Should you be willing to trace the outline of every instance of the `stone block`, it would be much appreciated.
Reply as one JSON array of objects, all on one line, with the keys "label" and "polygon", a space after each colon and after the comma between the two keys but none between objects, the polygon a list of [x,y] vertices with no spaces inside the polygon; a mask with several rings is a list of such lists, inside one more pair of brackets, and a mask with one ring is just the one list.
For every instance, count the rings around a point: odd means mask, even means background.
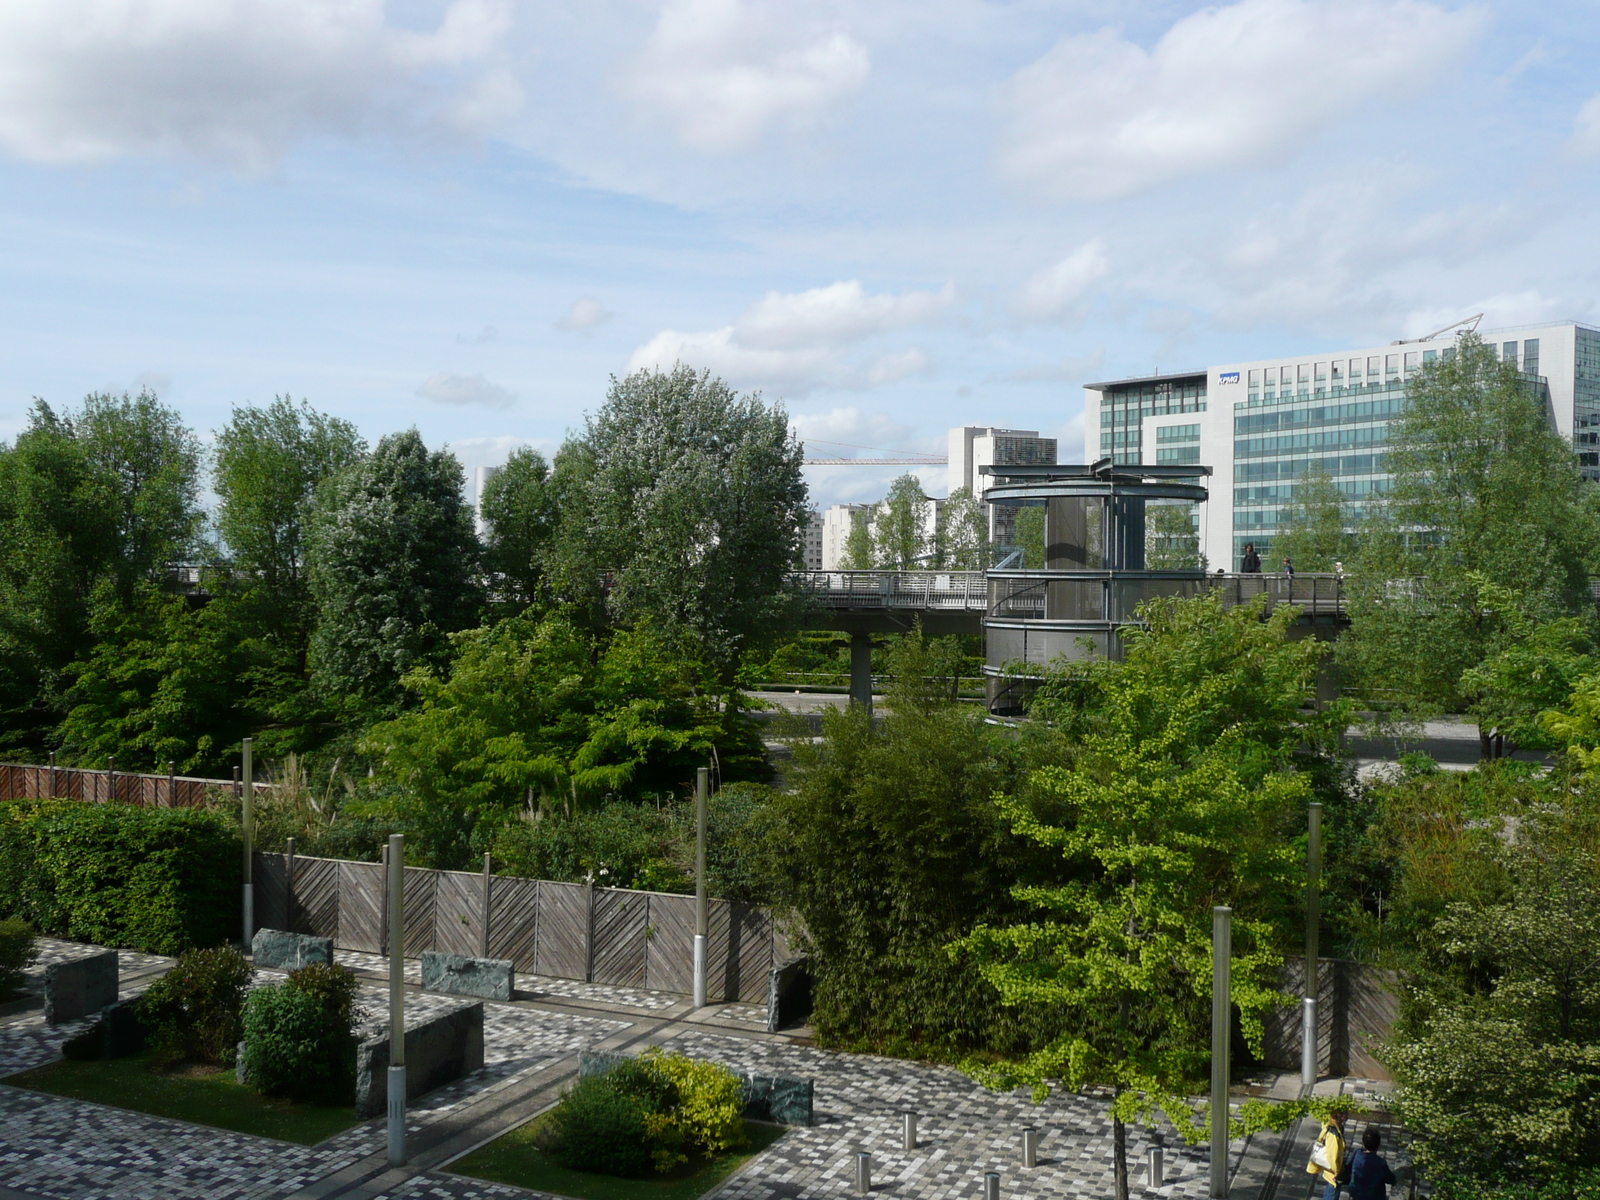
[{"label": "stone block", "polygon": [[252,941],[252,958],[255,967],[294,970],[316,962],[332,966],[333,961],[332,938],[306,935],[271,929],[261,929],[256,931]]},{"label": "stone block", "polygon": [[747,1074],[742,1077],[745,1089],[744,1116],[751,1119],[764,1120],[787,1125],[811,1126],[813,1116],[813,1080],[793,1077]]},{"label": "stone block", "polygon": [[800,957],[773,968],[769,976],[768,1029],[774,1031],[801,1023],[809,1017],[812,1010],[812,980],[809,958]]},{"label": "stone block", "polygon": [[106,951],[77,959],[49,965],[44,974],[44,1015],[48,1024],[63,1024],[97,1013],[117,1000],[119,975],[116,951]]},{"label": "stone block", "polygon": [[[484,1013],[482,1001],[434,1015],[407,1028],[405,1036],[407,1100],[414,1099],[483,1067],[484,1057]],[[390,1037],[386,1031],[361,1043],[357,1048],[356,1109],[358,1118],[367,1119],[387,1112],[387,1073],[390,1062]]]},{"label": "stone block", "polygon": [[424,950],[421,959],[421,982],[424,990],[491,1000],[511,1001],[514,993],[514,964],[512,960],[478,958]]}]

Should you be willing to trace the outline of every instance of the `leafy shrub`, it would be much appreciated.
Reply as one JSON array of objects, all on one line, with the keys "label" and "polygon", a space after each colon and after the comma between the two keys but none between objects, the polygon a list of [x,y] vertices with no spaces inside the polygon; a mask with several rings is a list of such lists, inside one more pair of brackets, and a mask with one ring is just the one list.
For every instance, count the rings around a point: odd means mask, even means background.
[{"label": "leafy shrub", "polygon": [[645,1130],[645,1114],[635,1097],[619,1092],[607,1075],[582,1079],[574,1089],[566,1094],[547,1120],[544,1148],[560,1163],[570,1169],[627,1177],[638,1177],[647,1173],[652,1161]]},{"label": "leafy shrub", "polygon": [[37,956],[37,947],[33,929],[24,921],[14,918],[0,920],[0,1000],[5,1000],[18,990],[23,982],[25,970]]},{"label": "leafy shrub", "polygon": [[657,1172],[667,1172],[697,1155],[713,1156],[748,1144],[742,1120],[742,1085],[737,1076],[720,1066],[651,1048],[641,1058],[622,1061],[605,1074],[585,1079],[552,1111],[541,1140],[543,1148],[568,1168],[624,1176],[642,1175],[651,1163]]},{"label": "leafy shrub", "polygon": [[646,1133],[653,1143],[652,1156],[660,1172],[687,1161],[691,1153],[712,1156],[749,1144],[742,1121],[743,1089],[741,1080],[728,1069],[716,1063],[692,1060],[681,1054],[664,1052],[651,1046],[638,1061],[645,1071],[668,1083],[676,1104],[646,1115]]},{"label": "leafy shrub", "polygon": [[502,830],[493,849],[506,874],[560,881],[580,881],[592,873],[599,885],[677,891],[692,890],[692,880],[673,862],[679,850],[672,814],[628,800],[617,800],[590,812],[578,812],[569,818],[550,811],[538,823],[514,822]]},{"label": "leafy shrub", "polygon": [[245,1070],[250,1083],[266,1095],[301,1100],[347,1101],[353,1089],[355,1073],[354,997],[357,984],[355,976],[343,966],[315,964],[293,971],[285,983],[256,989],[249,997],[244,1012]]},{"label": "leafy shrub", "polygon": [[145,808],[121,804],[89,804],[67,800],[0,802],[0,916],[21,917],[43,934],[109,946],[124,946],[167,955],[227,940],[236,931],[240,849],[237,833],[221,814],[193,809]]},{"label": "leafy shrub", "polygon": [[238,950],[226,944],[212,949],[185,952],[171,970],[144,993],[139,1005],[139,1018],[151,1031],[150,1039],[159,1059],[168,1062],[190,1060],[226,1066],[233,1063],[242,1031],[242,1012],[252,976],[251,968]]}]

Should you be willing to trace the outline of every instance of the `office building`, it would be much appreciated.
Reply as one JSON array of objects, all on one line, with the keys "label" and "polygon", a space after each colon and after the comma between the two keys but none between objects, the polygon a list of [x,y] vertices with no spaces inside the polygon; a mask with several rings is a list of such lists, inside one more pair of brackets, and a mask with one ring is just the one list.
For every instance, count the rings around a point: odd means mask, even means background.
[{"label": "office building", "polygon": [[[1253,542],[1271,567],[1271,543],[1299,479],[1316,470],[1328,473],[1345,495],[1347,521],[1358,524],[1366,501],[1387,489],[1384,455],[1388,422],[1402,410],[1406,381],[1427,363],[1454,351],[1455,329],[1428,338],[1349,350],[1214,365],[1202,370],[1089,384],[1085,386],[1087,448],[1121,463],[1206,465],[1212,467],[1211,496],[1200,514],[1201,550],[1212,568],[1237,569],[1245,543]],[[1583,473],[1600,479],[1600,330],[1568,321],[1479,332],[1485,343],[1542,392],[1558,431],[1573,442]]]},{"label": "office building", "polygon": [[[948,488],[950,493],[966,487],[979,500],[984,491],[995,484],[996,477],[982,474],[979,467],[1009,465],[1052,466],[1057,464],[1057,439],[1041,437],[1037,431],[1004,429],[991,427],[958,427],[950,430],[948,436]],[[989,541],[995,545],[1011,544],[1016,509],[1002,506],[986,506],[989,522]]]},{"label": "office building", "polygon": [[806,523],[803,532],[803,563],[806,570],[814,571],[823,570],[823,533],[824,523],[822,514],[815,508],[808,510]]}]

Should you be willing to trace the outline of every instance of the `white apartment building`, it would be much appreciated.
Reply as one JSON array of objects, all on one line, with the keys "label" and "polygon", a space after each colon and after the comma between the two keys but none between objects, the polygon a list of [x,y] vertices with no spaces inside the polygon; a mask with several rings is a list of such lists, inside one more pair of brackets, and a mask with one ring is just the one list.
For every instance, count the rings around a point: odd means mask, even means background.
[{"label": "white apartment building", "polygon": [[[950,430],[948,436],[948,488],[950,493],[966,487],[978,500],[995,481],[995,477],[981,474],[978,469],[983,466],[1012,465],[1057,465],[1057,439],[1041,437],[1037,431],[1004,429],[992,427],[958,427]],[[1012,541],[1011,525],[1017,511],[1010,507],[986,507],[989,519],[989,539],[991,544],[1004,545]]]},{"label": "white apartment building", "polygon": [[823,513],[820,546],[820,570],[833,571],[841,569],[841,563],[846,553],[849,536],[854,526],[868,520],[875,506],[871,504],[834,504]]},{"label": "white apartment building", "polygon": [[[1452,331],[1427,339],[1340,351],[1220,364],[1192,372],[1134,378],[1085,385],[1087,447],[1124,464],[1198,464],[1211,467],[1210,496],[1200,516],[1201,549],[1211,568],[1237,569],[1245,543],[1253,542],[1270,570],[1272,539],[1298,480],[1311,471],[1326,471],[1345,494],[1349,522],[1359,521],[1364,500],[1388,486],[1383,460],[1388,422],[1403,406],[1406,381],[1427,362],[1454,352],[1456,334]],[[1600,479],[1600,330],[1570,322],[1478,331],[1485,343],[1543,390],[1557,429],[1572,441],[1585,474]]]}]

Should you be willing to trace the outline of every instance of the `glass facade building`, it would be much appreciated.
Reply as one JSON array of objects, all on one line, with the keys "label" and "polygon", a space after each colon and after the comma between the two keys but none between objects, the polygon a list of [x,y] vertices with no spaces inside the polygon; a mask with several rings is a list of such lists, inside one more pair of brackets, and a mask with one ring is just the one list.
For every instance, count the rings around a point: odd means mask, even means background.
[{"label": "glass facade building", "polygon": [[[1269,561],[1273,539],[1305,478],[1314,474],[1330,476],[1344,496],[1347,525],[1358,526],[1371,499],[1389,486],[1384,461],[1389,422],[1405,408],[1407,382],[1428,362],[1454,353],[1454,335],[1436,340],[1214,367],[1202,372],[1086,385],[1090,443],[1116,462],[1205,465],[1214,469],[1211,497],[1202,520],[1202,550],[1212,568],[1236,569],[1249,542]],[[1600,331],[1570,323],[1482,332],[1484,343],[1543,394],[1557,428],[1572,441],[1584,474],[1600,480]]]}]

